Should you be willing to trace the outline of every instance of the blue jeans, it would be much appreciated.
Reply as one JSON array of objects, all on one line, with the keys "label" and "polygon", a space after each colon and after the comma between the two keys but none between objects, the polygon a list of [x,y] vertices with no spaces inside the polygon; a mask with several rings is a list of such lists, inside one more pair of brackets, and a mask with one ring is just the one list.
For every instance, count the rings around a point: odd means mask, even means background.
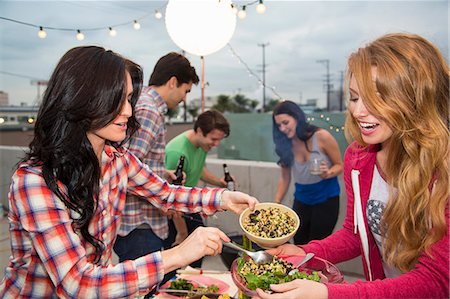
[{"label": "blue jeans", "polygon": [[[114,251],[119,257],[119,262],[122,262],[126,260],[133,260],[137,258],[141,257],[153,252],[159,251],[164,249],[164,241],[155,234],[150,228],[144,229],[136,228],[125,237],[118,236],[115,243],[113,247]],[[166,274],[165,275],[160,285],[162,285],[169,280],[175,276],[176,272],[177,271],[173,271]],[[148,298],[152,296],[156,289],[155,288],[144,298]]]},{"label": "blue jeans", "polygon": [[119,258],[119,262],[122,262],[126,260],[132,260],[163,249],[164,247],[164,241],[155,234],[150,228],[146,229],[141,229],[137,228],[139,229],[135,229],[126,236],[117,236],[117,238],[113,248],[115,252]]},{"label": "blue jeans", "polygon": [[[185,214],[184,219],[185,220],[189,236],[197,227],[204,226],[202,217],[197,213],[193,214]],[[177,231],[174,224],[172,220],[169,220],[169,234],[168,238],[164,241],[165,246],[164,247],[169,249],[175,240],[177,233]],[[190,264],[191,267],[196,268],[201,268],[203,258],[200,258],[200,259]]]}]

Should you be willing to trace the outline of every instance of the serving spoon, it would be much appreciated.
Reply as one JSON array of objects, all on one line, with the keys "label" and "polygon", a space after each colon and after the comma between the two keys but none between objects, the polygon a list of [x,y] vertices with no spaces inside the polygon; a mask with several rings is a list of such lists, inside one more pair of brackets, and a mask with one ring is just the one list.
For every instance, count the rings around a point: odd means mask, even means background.
[{"label": "serving spoon", "polygon": [[231,242],[223,242],[223,245],[229,248],[239,251],[243,252],[249,256],[258,265],[272,262],[274,257],[270,254],[264,251],[250,251],[243,248],[237,244],[234,244],[236,243],[229,241]]},{"label": "serving spoon", "polygon": [[294,267],[294,269],[289,272],[288,275],[292,275],[297,272],[298,272],[298,268],[305,264],[306,263],[314,257],[316,255],[313,253],[308,253],[302,261]]}]

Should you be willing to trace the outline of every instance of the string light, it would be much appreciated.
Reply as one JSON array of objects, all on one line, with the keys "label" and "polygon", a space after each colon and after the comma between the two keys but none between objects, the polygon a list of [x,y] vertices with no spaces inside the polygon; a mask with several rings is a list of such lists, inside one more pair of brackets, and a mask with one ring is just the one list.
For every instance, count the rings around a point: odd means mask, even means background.
[{"label": "string light", "polygon": [[76,39],[80,41],[84,40],[85,37],[83,33],[79,30],[77,30]]},{"label": "string light", "polygon": [[246,6],[244,5],[241,10],[238,11],[238,14],[237,14],[240,19],[244,19],[246,16],[247,15],[246,10]]},{"label": "string light", "polygon": [[46,38],[47,34],[44,30],[42,26],[41,25],[38,33],[39,38],[43,39]]},{"label": "string light", "polygon": [[245,69],[246,68],[249,75],[249,77],[255,77],[259,84],[264,87],[269,89],[275,95],[281,100],[284,101],[283,97],[278,94],[275,89],[275,87],[270,87],[264,84],[263,82],[256,73],[252,71],[245,61],[240,57],[232,47],[229,43],[227,44],[231,52],[232,56],[236,57],[238,60],[240,64],[244,65]]},{"label": "string light", "polygon": [[[257,13],[262,14],[265,12],[267,7],[264,5],[263,0],[256,0],[243,4],[240,6],[234,3],[232,4],[231,5],[234,14],[235,13],[240,19],[244,19],[246,17],[247,13],[246,8],[251,5],[257,4],[256,7],[256,9]],[[241,9],[238,8],[241,7]]]},{"label": "string light", "polygon": [[256,5],[256,9],[257,13],[262,14],[266,11],[266,6],[264,5],[262,0],[259,0],[259,2],[257,6]]},{"label": "string light", "polygon": [[140,23],[135,20],[133,26],[133,27],[135,30],[139,30],[141,27]]},{"label": "string light", "polygon": [[[122,23],[104,27],[88,28],[77,29],[73,28],[67,28],[44,26],[37,25],[21,21],[0,16],[0,19],[28,26],[34,27],[39,29],[37,36],[42,39],[47,37],[47,30],[68,31],[76,32],[76,36],[77,40],[84,40],[85,36],[83,32],[90,31],[97,31],[107,29],[109,29],[109,36],[116,36],[117,32],[114,28],[121,26],[132,24],[135,30],[139,30],[141,28],[141,24],[137,21],[150,15],[151,14],[146,14],[138,19]],[[241,20],[247,17],[246,7],[252,5],[257,4],[256,9],[258,13],[265,13],[266,7],[263,2],[263,0],[255,0],[245,4],[241,6],[243,8],[239,10],[239,5],[232,3],[231,6],[234,14],[236,14]],[[154,16],[156,19],[160,19],[164,16],[161,12],[163,7],[154,10]]]},{"label": "string light", "polygon": [[117,35],[117,31],[113,28],[126,25],[133,24],[134,29],[138,30],[142,27],[138,21],[139,20],[149,16],[151,14],[146,14],[140,18],[130,21],[105,27],[85,28],[80,29],[70,28],[43,26],[33,24],[21,21],[0,16],[0,20],[4,20],[32,27],[39,28],[38,35],[39,38],[46,38],[47,34],[46,30],[65,31],[69,31],[76,32],[76,36],[77,40],[83,40],[85,37],[83,32],[90,31],[98,31],[106,29],[109,29],[109,33],[112,37]]},{"label": "string light", "polygon": [[[322,124],[320,127],[326,128],[330,131],[335,131],[333,132],[340,133],[338,132],[344,133],[345,126],[340,126],[332,122],[332,120],[330,117],[326,117],[322,114],[320,114],[318,121],[326,122],[328,124],[324,126]],[[307,116],[307,121],[313,123],[316,119],[312,116],[308,117]]]},{"label": "string light", "polygon": [[238,7],[234,4],[231,4],[233,14],[237,15],[238,11]]},{"label": "string light", "polygon": [[156,11],[155,9],[155,14],[154,15],[156,19],[161,19],[162,17],[162,13],[157,9]]},{"label": "string light", "polygon": [[111,27],[109,27],[109,34],[111,37],[115,37],[117,35],[117,31]]}]

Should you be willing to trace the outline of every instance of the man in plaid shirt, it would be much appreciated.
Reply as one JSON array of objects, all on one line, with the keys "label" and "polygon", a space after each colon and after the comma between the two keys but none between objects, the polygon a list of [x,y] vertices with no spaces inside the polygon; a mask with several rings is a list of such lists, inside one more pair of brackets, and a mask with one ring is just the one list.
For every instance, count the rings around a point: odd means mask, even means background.
[{"label": "man in plaid shirt", "polygon": [[[137,133],[130,139],[129,150],[152,169],[157,175],[170,181],[173,177],[173,171],[165,171],[165,141],[166,131],[164,120],[168,109],[176,108],[178,104],[185,100],[193,85],[199,83],[199,78],[194,68],[185,57],[177,53],[171,52],[159,59],[154,68],[149,81],[149,86],[143,88],[135,110],[135,115],[141,126]],[[164,241],[168,236],[168,219],[165,213],[142,198],[129,194],[127,198],[125,208],[122,214],[122,221],[118,236],[114,246],[114,250],[118,256],[120,262],[127,260],[133,260],[146,254],[160,250],[164,247]]]}]

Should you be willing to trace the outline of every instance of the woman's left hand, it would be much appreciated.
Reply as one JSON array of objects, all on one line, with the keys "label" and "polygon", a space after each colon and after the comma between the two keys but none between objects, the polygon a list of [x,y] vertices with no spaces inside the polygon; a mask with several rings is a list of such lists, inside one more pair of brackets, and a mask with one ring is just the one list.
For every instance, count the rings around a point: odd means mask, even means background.
[{"label": "woman's left hand", "polygon": [[225,210],[229,210],[235,212],[233,213],[239,214],[248,207],[253,211],[255,207],[255,204],[259,203],[257,199],[247,194],[241,192],[235,191],[225,191],[222,195],[222,203],[221,208]]},{"label": "woman's left hand", "polygon": [[271,289],[276,293],[269,294],[260,289],[256,289],[258,296],[252,298],[271,299],[283,299],[287,298],[298,299],[328,299],[328,290],[325,284],[313,281],[304,279],[296,279],[296,280],[286,283],[279,284],[275,285],[271,285]]},{"label": "woman's left hand", "polygon": [[329,172],[330,168],[327,162],[325,161],[321,161],[320,168],[321,173],[320,176],[321,178],[326,179],[330,177],[330,176]]}]

